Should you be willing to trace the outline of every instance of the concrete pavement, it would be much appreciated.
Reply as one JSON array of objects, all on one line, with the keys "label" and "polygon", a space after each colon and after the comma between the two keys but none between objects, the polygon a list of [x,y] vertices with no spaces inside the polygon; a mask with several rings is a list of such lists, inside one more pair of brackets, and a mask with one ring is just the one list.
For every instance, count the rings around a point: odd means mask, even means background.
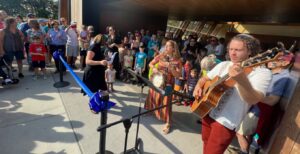
[{"label": "concrete pavement", "polygon": [[[66,153],[75,154],[79,153],[92,154],[99,151],[99,134],[96,130],[100,123],[100,115],[93,114],[89,111],[88,102],[88,97],[81,94],[79,87],[68,72],[64,77],[65,81],[71,82],[70,86],[57,89],[53,87],[54,83],[59,80],[59,75],[50,73],[47,81],[41,78],[36,81],[31,80],[31,72],[24,71],[25,78],[21,80],[19,84],[10,86],[0,87],[0,153],[10,154],[31,153],[45,153],[49,154],[56,153],[62,154]],[[142,149],[145,153],[161,153],[165,154],[172,153],[182,153],[195,154],[202,153],[202,144],[200,131],[200,125],[196,123],[197,117],[190,112],[188,107],[173,105],[173,129],[167,136],[162,133],[163,122],[159,121],[152,115],[142,117],[141,122],[139,136],[143,140]],[[137,113],[140,99],[140,87],[134,85],[117,82],[115,85],[116,92],[110,94],[111,101],[117,102],[117,106],[110,110],[108,116],[108,123],[113,122],[125,117],[129,117]],[[123,124],[119,124],[112,127],[107,130],[107,136],[106,149],[114,153],[121,153],[124,148],[125,133]],[[136,129],[136,120],[131,127],[128,139],[128,148],[132,148],[134,145]],[[146,95],[147,88],[144,88],[143,101]],[[75,71],[81,77],[83,72]],[[49,68],[49,72],[54,71]]]}]

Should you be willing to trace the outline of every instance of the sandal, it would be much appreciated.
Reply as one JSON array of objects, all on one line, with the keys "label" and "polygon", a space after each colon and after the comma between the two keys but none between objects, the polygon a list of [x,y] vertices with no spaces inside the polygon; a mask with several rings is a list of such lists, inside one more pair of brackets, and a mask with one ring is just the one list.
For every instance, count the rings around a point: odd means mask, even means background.
[{"label": "sandal", "polygon": [[170,124],[166,124],[163,129],[163,132],[165,135],[169,133],[170,131]]}]

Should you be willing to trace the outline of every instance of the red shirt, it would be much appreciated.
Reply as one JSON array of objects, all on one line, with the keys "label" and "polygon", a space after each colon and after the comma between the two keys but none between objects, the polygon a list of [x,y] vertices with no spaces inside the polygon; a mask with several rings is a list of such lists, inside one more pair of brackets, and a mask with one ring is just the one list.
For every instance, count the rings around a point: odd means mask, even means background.
[{"label": "red shirt", "polygon": [[0,21],[0,29],[4,29],[5,27],[5,25],[3,21]]},{"label": "red shirt", "polygon": [[[45,61],[45,55],[44,55],[46,53],[46,49],[44,45],[42,44],[30,44],[29,49],[30,52],[32,56],[32,61]],[[34,55],[31,53],[36,53],[43,54],[43,55]]]}]

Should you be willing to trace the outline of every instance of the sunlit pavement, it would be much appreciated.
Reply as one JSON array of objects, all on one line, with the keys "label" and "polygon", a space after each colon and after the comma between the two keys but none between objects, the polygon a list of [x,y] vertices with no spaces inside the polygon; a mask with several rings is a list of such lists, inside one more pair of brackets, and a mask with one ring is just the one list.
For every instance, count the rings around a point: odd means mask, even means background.
[{"label": "sunlit pavement", "polygon": [[[100,115],[91,113],[88,106],[89,97],[81,95],[79,87],[69,73],[64,76],[64,80],[70,82],[69,86],[57,89],[52,85],[59,80],[59,75],[51,73],[53,68],[48,69],[49,74],[46,80],[40,78],[36,81],[32,80],[32,72],[28,72],[25,66],[24,71],[25,78],[21,79],[19,84],[15,85],[0,87],[0,145],[1,153],[9,154],[32,153],[48,153],[46,154],[58,153],[62,154],[67,153],[74,154],[79,153],[92,154],[99,151],[99,132],[95,131],[99,127],[100,121]],[[142,140],[142,144],[140,144],[140,150],[145,153],[159,153],[163,154],[180,153],[197,154],[202,153],[201,129],[200,125],[196,123],[197,117],[189,111],[188,107],[173,105],[172,126],[171,132],[165,136],[162,131],[164,123],[158,120],[152,115],[142,116],[140,125],[139,136]],[[141,88],[135,85],[117,82],[114,87],[116,91],[110,94],[110,100],[118,104],[108,112],[108,123],[110,123],[137,114],[139,106]],[[124,151],[125,135],[124,125],[121,123],[107,129],[106,144],[106,149],[114,153],[120,153]],[[134,147],[136,131],[136,118],[130,129],[128,140],[127,149]],[[147,91],[147,86],[141,98],[143,107]],[[81,77],[84,72],[77,70],[74,71]]]}]

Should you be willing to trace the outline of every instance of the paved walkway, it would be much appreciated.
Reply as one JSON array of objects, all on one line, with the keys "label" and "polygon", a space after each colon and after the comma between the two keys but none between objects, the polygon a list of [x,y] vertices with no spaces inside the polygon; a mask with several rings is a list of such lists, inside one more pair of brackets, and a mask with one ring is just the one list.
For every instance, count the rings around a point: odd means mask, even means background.
[{"label": "paved walkway", "polygon": [[[36,81],[31,80],[31,72],[24,71],[25,78],[21,79],[19,84],[4,87],[0,86],[0,153],[11,154],[31,153],[62,154],[75,154],[79,153],[92,154],[99,151],[99,134],[96,130],[99,125],[100,116],[90,113],[88,105],[88,97],[81,94],[79,88],[69,73],[64,76],[65,81],[72,83],[68,87],[57,89],[53,87],[54,83],[59,80],[59,75],[50,73],[47,81],[41,78]],[[141,121],[139,137],[142,138],[143,143],[141,147],[144,153],[156,153],[165,154],[178,153],[197,154],[202,153],[202,144],[200,131],[200,125],[196,123],[197,117],[189,111],[189,108],[180,106],[173,105],[173,128],[169,135],[165,135],[161,132],[164,123],[155,119],[152,115],[142,117]],[[117,106],[110,110],[108,116],[108,123],[113,122],[125,117],[130,117],[138,112],[140,93],[140,87],[133,85],[117,82],[115,86],[116,92],[110,94],[111,101],[117,102]],[[112,127],[107,130],[107,136],[106,149],[114,153],[122,153],[124,146],[125,131],[122,123]],[[130,130],[127,147],[130,148],[134,146],[136,127],[136,120]],[[147,89],[145,88],[142,98],[144,99],[146,95]],[[83,72],[77,71],[76,73],[81,77]]]}]

